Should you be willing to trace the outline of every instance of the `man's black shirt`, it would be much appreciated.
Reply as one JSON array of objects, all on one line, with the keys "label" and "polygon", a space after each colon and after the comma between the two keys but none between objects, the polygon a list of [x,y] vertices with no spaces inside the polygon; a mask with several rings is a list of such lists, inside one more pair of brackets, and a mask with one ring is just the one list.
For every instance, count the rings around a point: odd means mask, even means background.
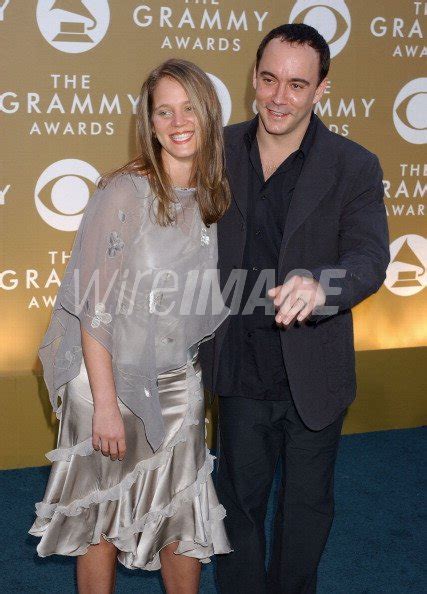
[{"label": "man's black shirt", "polygon": [[[272,301],[267,295],[267,290],[284,282],[277,278],[278,261],[286,220],[294,189],[312,144],[315,133],[316,119],[312,117],[299,149],[287,157],[271,176],[265,182],[256,135],[259,117],[255,117],[245,137],[245,148],[242,152],[242,158],[248,159],[250,177],[248,187],[247,233],[242,266],[247,272],[240,309],[237,315],[232,314],[221,352],[216,391],[220,396],[237,396],[257,399],[280,400],[289,398],[289,387],[281,349],[280,331],[275,322],[275,313]],[[254,307],[250,298],[253,290],[256,303]]]}]

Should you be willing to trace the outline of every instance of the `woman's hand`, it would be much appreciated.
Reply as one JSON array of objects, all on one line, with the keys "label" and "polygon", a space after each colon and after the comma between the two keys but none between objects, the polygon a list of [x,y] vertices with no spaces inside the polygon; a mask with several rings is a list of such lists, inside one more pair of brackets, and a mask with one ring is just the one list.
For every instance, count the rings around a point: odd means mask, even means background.
[{"label": "woman's hand", "polygon": [[92,421],[92,447],[97,451],[101,450],[103,455],[108,456],[113,460],[123,460],[126,450],[124,424],[118,403],[115,387],[111,355],[108,350],[81,325],[83,355],[88,373],[89,381],[93,397],[94,409]]},{"label": "woman's hand", "polygon": [[124,425],[121,413],[117,403],[112,403],[106,404],[104,403],[95,407],[92,422],[92,445],[97,452],[100,448],[104,456],[109,456],[113,461],[118,459],[123,460],[126,450]]}]

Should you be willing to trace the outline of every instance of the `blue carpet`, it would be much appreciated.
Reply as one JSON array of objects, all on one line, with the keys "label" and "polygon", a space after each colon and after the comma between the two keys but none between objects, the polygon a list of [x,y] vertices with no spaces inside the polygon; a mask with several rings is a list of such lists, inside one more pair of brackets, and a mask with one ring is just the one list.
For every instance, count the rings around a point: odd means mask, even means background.
[{"label": "blue carpet", "polygon": [[[425,430],[417,429],[368,433],[343,437],[338,457],[336,477],[336,518],[319,571],[319,583],[318,594],[424,594],[427,590],[427,580],[423,570],[423,557],[427,547],[422,529],[424,518],[423,512],[424,442]],[[48,467],[0,471],[0,484],[2,503],[0,518],[1,549],[0,592],[7,593],[71,594],[75,593],[74,559],[55,556],[39,560],[34,550],[39,539],[25,534],[33,521],[34,502],[42,498],[48,473]],[[117,594],[162,594],[158,573],[127,570],[120,565],[117,578]],[[212,564],[203,567],[201,594],[212,594],[216,593]],[[266,525],[268,534],[272,515],[277,479],[272,492]]]}]

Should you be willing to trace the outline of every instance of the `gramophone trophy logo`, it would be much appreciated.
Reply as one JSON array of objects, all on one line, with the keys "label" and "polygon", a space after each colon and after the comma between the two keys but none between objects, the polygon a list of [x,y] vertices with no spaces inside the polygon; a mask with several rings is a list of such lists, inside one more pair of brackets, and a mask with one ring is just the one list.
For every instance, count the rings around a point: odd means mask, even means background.
[{"label": "gramophone trophy logo", "polygon": [[67,53],[81,53],[93,49],[103,38],[108,30],[110,15],[108,0],[38,0],[36,16],[39,28],[44,38],[57,50]]},{"label": "gramophone trophy logo", "polygon": [[397,238],[390,246],[390,251],[391,261],[387,271],[387,277],[384,284],[392,293],[401,296],[411,296],[421,291],[427,284],[427,239],[418,235],[407,235]]}]

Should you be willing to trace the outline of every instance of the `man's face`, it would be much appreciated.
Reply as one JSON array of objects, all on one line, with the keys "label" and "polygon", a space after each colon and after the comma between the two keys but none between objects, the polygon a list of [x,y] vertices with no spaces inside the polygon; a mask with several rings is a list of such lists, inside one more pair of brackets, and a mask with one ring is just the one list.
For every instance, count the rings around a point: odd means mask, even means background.
[{"label": "man's face", "polygon": [[327,81],[323,81],[318,86],[319,66],[319,57],[316,51],[308,45],[290,44],[277,38],[270,41],[265,48],[257,70],[253,75],[253,84],[255,91],[255,99],[261,122],[268,133],[276,135],[287,135],[308,125],[313,105],[319,101],[325,89]]}]

